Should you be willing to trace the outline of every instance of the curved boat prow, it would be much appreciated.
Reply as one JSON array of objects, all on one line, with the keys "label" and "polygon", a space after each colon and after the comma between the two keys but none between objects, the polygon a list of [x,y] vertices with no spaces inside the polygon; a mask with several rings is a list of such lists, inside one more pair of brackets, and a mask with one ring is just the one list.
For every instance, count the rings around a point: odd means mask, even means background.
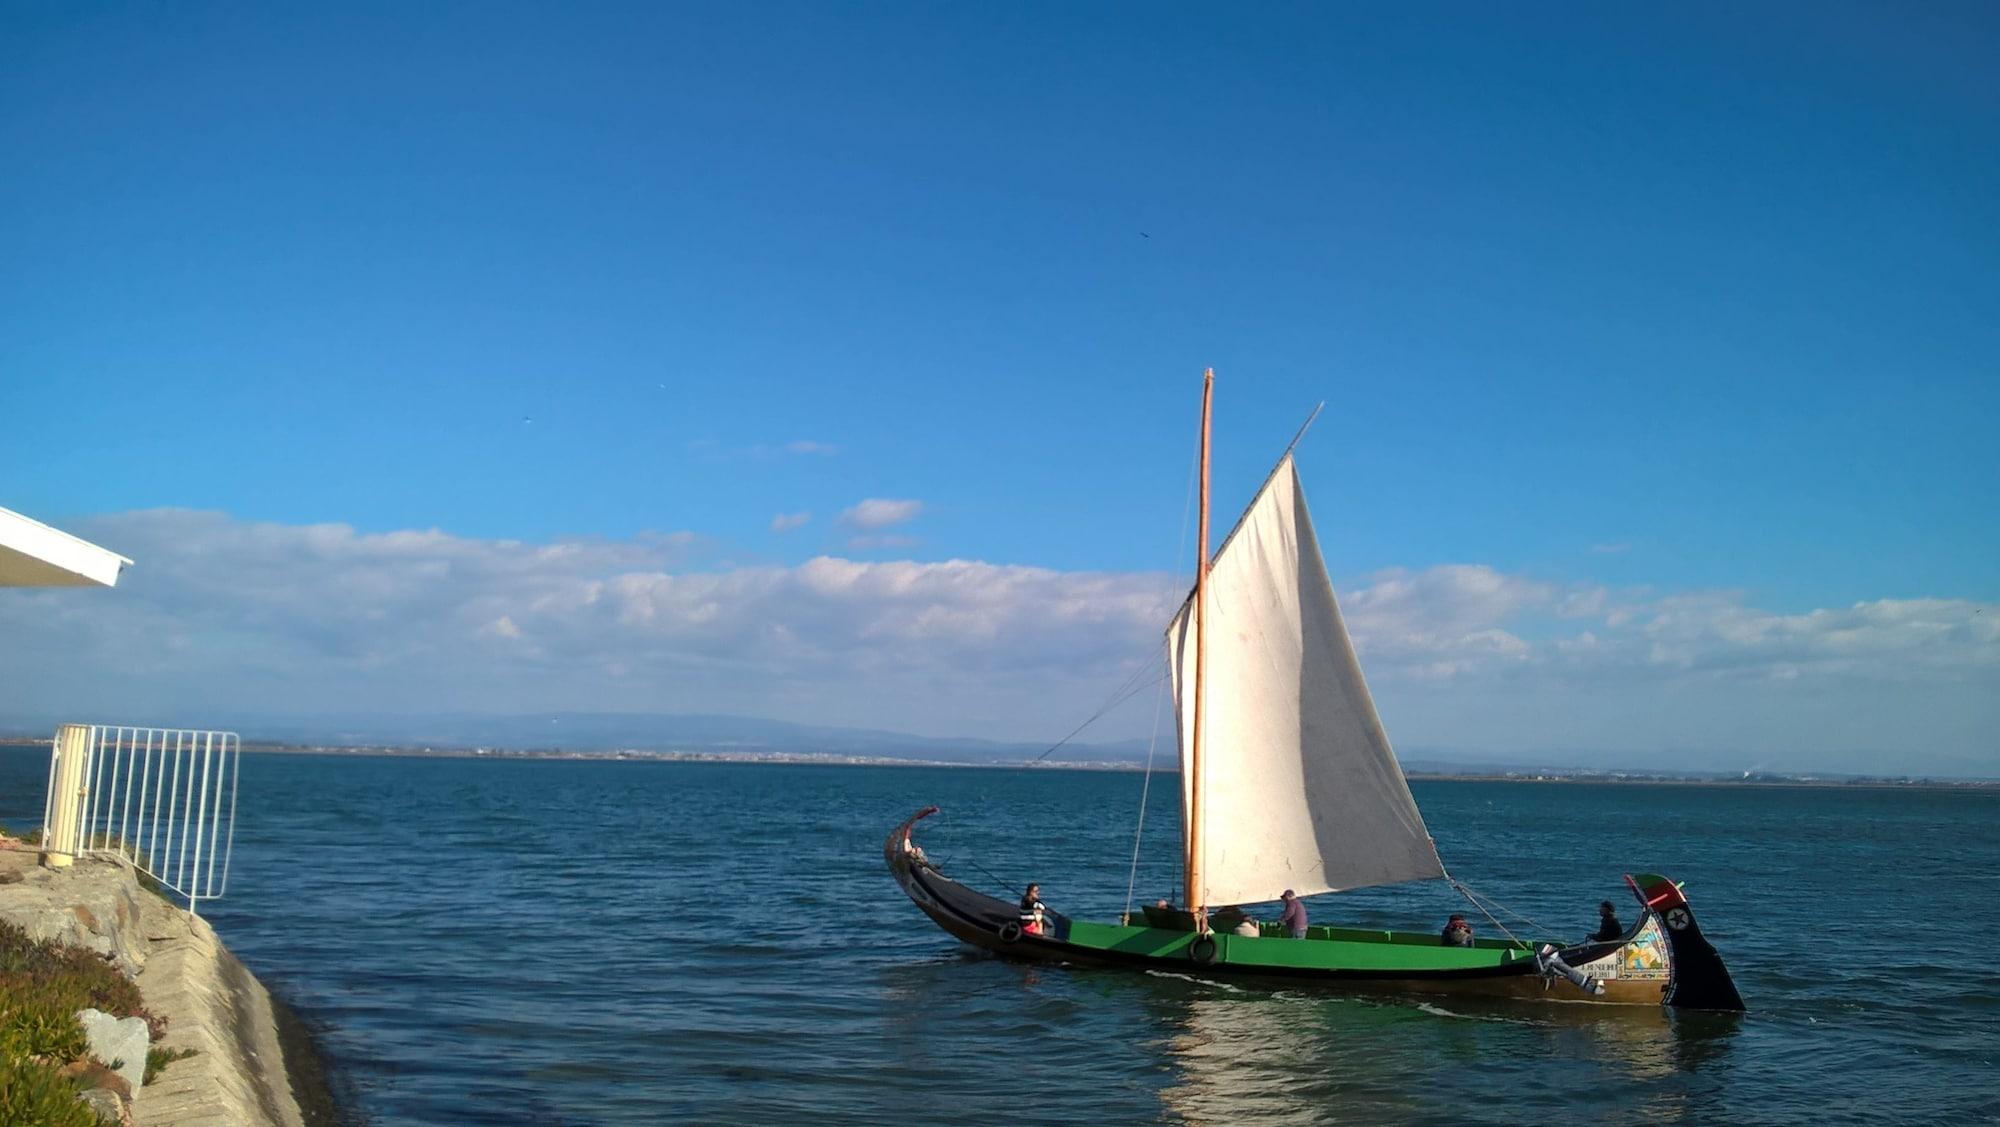
[{"label": "curved boat prow", "polygon": [[884,851],[885,860],[898,883],[908,889],[908,876],[912,861],[925,861],[922,850],[911,841],[912,831],[917,822],[941,812],[940,807],[932,804],[916,812],[889,834],[885,840]]},{"label": "curved boat prow", "polygon": [[1669,989],[1662,1000],[1665,1005],[1681,1008],[1740,1011],[1746,1008],[1720,955],[1702,933],[1691,908],[1679,885],[1661,875],[1650,873],[1624,877],[1647,911],[1658,919],[1669,944],[1672,972]]}]

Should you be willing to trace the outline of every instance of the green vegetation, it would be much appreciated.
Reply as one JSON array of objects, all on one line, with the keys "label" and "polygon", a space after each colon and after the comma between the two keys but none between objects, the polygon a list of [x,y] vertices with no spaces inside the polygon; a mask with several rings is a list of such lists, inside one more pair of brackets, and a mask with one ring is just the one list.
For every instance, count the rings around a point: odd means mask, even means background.
[{"label": "green vegetation", "polygon": [[147,1012],[138,988],[105,958],[87,950],[47,941],[33,941],[20,928],[0,921],[0,995],[9,1011],[24,1003],[43,1004],[73,1012],[90,1007],[121,1017],[136,1016],[145,1019],[154,1038],[164,1032],[164,1021]]},{"label": "green vegetation", "polygon": [[[87,1061],[87,1041],[76,1015],[80,1009],[94,1008],[119,1017],[139,1017],[146,1021],[153,1039],[163,1034],[165,1022],[146,1010],[137,987],[104,958],[81,948],[32,939],[18,927],[0,921],[0,1123],[96,1126],[96,1116],[75,1098],[90,1069],[74,1069],[75,1062]],[[184,1054],[155,1050],[148,1053],[148,1074],[155,1072],[154,1056],[160,1056],[160,1067]]]},{"label": "green vegetation", "polygon": [[0,1056],[0,1123],[42,1125],[46,1127],[100,1127],[100,1120],[91,1108],[78,1100],[79,1090],[75,1082],[58,1074],[57,1068],[44,1062]]},{"label": "green vegetation", "polygon": [[86,1038],[73,1010],[66,1010],[41,995],[22,998],[10,998],[0,1012],[0,1057],[10,1060],[43,1058],[66,1062],[84,1056],[87,1050]]},{"label": "green vegetation", "polygon": [[198,1055],[199,1051],[191,1048],[173,1049],[154,1047],[149,1049],[142,1084],[151,1084],[160,1073],[171,1063]]}]

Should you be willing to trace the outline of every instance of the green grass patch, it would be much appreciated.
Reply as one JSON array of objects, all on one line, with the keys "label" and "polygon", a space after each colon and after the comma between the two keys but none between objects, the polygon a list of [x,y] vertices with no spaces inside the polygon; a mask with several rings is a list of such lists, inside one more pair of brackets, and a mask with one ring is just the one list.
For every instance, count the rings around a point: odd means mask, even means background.
[{"label": "green grass patch", "polygon": [[78,1099],[79,1089],[74,1082],[59,1075],[55,1065],[33,1060],[0,1057],[0,1123],[31,1125],[39,1127],[100,1127],[100,1120],[91,1108]]},{"label": "green grass patch", "polygon": [[[89,1046],[76,1012],[91,1007],[119,1017],[139,1017],[147,1022],[150,1037],[159,1039],[166,1023],[145,1009],[139,989],[105,958],[83,948],[32,939],[20,927],[0,921],[0,1124],[46,1124],[50,1127],[97,1127],[97,1116],[77,1099],[80,1081],[58,1074],[64,1066],[87,1058]],[[161,1067],[179,1056],[161,1050]],[[148,1052],[148,1074],[154,1073],[154,1051]]]},{"label": "green grass patch", "polygon": [[66,1007],[70,1013],[89,1007],[121,1017],[136,1016],[146,1020],[155,1038],[164,1032],[164,1023],[145,1009],[138,987],[105,958],[83,948],[32,939],[18,927],[0,921],[0,1000],[0,1006],[11,1008],[19,1001]]},{"label": "green grass patch", "polygon": [[171,1063],[198,1055],[200,1051],[192,1048],[174,1049],[155,1047],[149,1049],[142,1084],[151,1084],[158,1075]]}]

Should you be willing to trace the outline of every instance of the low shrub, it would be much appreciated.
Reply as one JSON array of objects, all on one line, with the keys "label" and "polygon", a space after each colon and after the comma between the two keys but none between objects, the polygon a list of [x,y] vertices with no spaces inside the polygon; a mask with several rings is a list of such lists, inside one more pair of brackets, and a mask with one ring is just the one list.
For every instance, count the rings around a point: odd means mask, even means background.
[{"label": "low shrub", "polygon": [[0,1056],[11,1061],[34,1057],[63,1062],[84,1056],[88,1050],[88,1041],[74,1010],[66,1008],[59,1002],[51,1002],[48,991],[37,991],[26,996],[9,996],[0,1006]]},{"label": "low shrub", "polygon": [[[40,1127],[99,1127],[98,1115],[77,1097],[82,1088],[111,1070],[89,1059],[88,1039],[76,1014],[91,1007],[118,1017],[139,1017],[147,1022],[149,1034],[155,1041],[164,1033],[165,1021],[147,1011],[137,986],[104,957],[83,948],[33,939],[18,926],[0,921],[0,1125],[31,1124]],[[168,1062],[190,1054],[149,1049],[147,1074],[149,1078]]]},{"label": "low shrub", "polygon": [[149,1049],[142,1084],[151,1084],[158,1075],[171,1063],[198,1055],[199,1051],[191,1048],[175,1049],[154,1047]]},{"label": "low shrub", "polygon": [[100,1127],[100,1120],[93,1110],[78,1100],[78,1087],[58,1074],[54,1066],[34,1061],[0,1058],[0,1124],[31,1124],[37,1127]]},{"label": "low shrub", "polygon": [[35,941],[15,925],[0,922],[0,999],[28,998],[72,1012],[86,1008],[95,1008],[118,1017],[137,1016],[146,1020],[152,1037],[157,1040],[164,1032],[165,1022],[145,1009],[138,987],[106,959],[89,950],[47,941]]}]

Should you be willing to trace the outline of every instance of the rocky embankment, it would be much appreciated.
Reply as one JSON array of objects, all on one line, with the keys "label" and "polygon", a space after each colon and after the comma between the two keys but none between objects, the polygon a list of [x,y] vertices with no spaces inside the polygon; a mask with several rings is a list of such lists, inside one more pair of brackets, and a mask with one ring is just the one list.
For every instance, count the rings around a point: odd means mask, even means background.
[{"label": "rocky embankment", "polygon": [[319,1127],[337,1122],[320,1064],[297,1021],[220,942],[208,924],[140,887],[133,869],[114,860],[84,859],[65,869],[42,868],[34,851],[0,848],[0,918],[38,939],[49,939],[101,953],[137,984],[148,1011],[166,1020],[165,1033],[152,1047],[194,1053],[170,1064],[150,1083],[138,1089],[128,1110],[131,1122],[142,1127]]}]

